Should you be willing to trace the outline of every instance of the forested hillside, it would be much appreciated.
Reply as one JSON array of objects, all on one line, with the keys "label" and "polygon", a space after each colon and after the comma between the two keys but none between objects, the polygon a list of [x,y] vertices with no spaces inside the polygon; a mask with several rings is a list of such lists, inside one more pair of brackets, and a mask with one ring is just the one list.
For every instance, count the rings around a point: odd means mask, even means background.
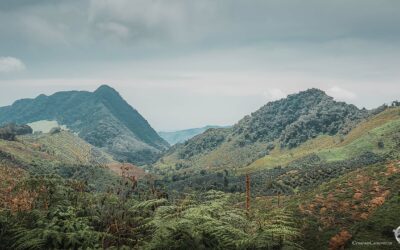
[{"label": "forested hillside", "polygon": [[250,115],[245,117],[231,128],[220,128],[208,130],[204,133],[193,138],[183,144],[171,148],[167,153],[156,165],[155,169],[172,169],[183,166],[187,172],[205,169],[232,169],[245,167],[260,158],[268,155],[275,149],[287,150],[296,147],[309,140],[325,135],[342,137],[358,124],[376,111],[359,110],[356,106],[336,101],[331,97],[327,96],[323,91],[316,89],[310,89],[299,93],[291,95],[284,99],[269,103]]},{"label": "forested hillside", "polygon": [[[375,115],[370,116],[357,125],[345,135],[340,134],[332,135],[321,135],[304,143],[298,147],[290,148],[273,147],[267,155],[260,157],[241,167],[206,167],[199,169],[182,160],[177,162],[175,166],[156,165],[155,171],[160,175],[165,183],[172,189],[180,190],[191,189],[201,190],[216,189],[230,192],[245,191],[244,174],[251,173],[253,191],[261,195],[270,195],[278,193],[292,194],[302,190],[309,190],[327,181],[364,166],[400,158],[400,108],[391,107]],[[224,130],[217,130],[219,136]],[[209,135],[208,132],[201,136]],[[219,138],[215,136],[210,138]]]},{"label": "forested hillside", "polygon": [[34,99],[25,99],[19,100],[10,106],[0,108],[0,124],[12,122],[23,124],[44,120],[56,121],[60,124],[75,132],[82,138],[96,147],[102,148],[114,156],[117,160],[143,164],[152,162],[157,159],[162,151],[168,148],[168,143],[161,138],[141,115],[127,103],[115,90],[108,86],[104,85],[93,92],[79,91],[73,91],[59,92],[49,96],[41,95]]}]

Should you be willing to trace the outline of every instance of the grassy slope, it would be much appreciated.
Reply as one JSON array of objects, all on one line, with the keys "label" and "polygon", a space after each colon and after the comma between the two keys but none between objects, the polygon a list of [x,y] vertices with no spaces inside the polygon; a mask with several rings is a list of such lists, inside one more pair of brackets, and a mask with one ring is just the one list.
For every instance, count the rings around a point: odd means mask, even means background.
[{"label": "grassy slope", "polygon": [[[179,159],[178,153],[174,152],[175,153],[163,157],[162,161],[158,162],[153,166],[155,170],[160,170],[164,172],[169,172],[179,173],[188,172],[186,173],[197,172],[203,169],[214,171],[219,171],[225,169],[229,169],[240,168],[250,163],[259,157],[256,152],[262,151],[266,147],[265,144],[257,142],[253,144],[242,147],[238,147],[233,139],[224,143],[214,150],[196,155],[188,160]],[[176,170],[175,166],[181,163],[190,167],[179,170]]]},{"label": "grassy slope", "polygon": [[[33,161],[46,161],[49,163],[58,163],[81,164],[83,165],[88,164],[94,164],[96,160],[91,154],[94,149],[92,146],[73,134],[65,131],[52,135],[48,134],[21,136],[17,138],[17,141],[8,141],[0,140],[0,150],[8,153],[14,156],[19,161],[29,164]],[[106,162],[112,162],[112,157],[100,151],[99,152],[99,158],[104,160]]]},{"label": "grassy slope", "polygon": [[[351,237],[344,241],[345,248],[356,249],[397,249],[398,245],[393,236],[392,230],[400,225],[398,214],[400,210],[400,161],[377,164],[358,169],[327,182],[307,192],[303,192],[290,196],[280,196],[258,197],[252,200],[252,207],[255,214],[259,210],[268,210],[278,207],[278,201],[280,206],[295,211],[296,217],[301,220],[303,246],[307,249],[327,249],[329,244],[333,244],[332,238],[342,231],[348,231]],[[373,246],[369,247],[352,245],[352,241],[363,242],[367,241],[382,242],[390,242],[393,246]]]},{"label": "grassy slope", "polygon": [[[304,231],[306,240],[310,246],[320,241],[321,247],[334,237],[339,231],[347,230],[353,237],[348,241],[347,246],[351,246],[351,241],[384,241],[391,242],[397,246],[395,240],[391,231],[400,225],[400,218],[396,215],[400,209],[400,203],[398,190],[400,189],[400,163],[379,164],[363,168],[352,172],[324,184],[308,193],[297,195],[289,204],[289,206],[298,205],[298,210],[307,226]],[[361,247],[353,246],[354,249],[366,249]],[[314,235],[307,235],[308,229]],[[396,249],[388,247],[383,249]]]},{"label": "grassy slope", "polygon": [[19,136],[16,141],[10,141],[0,140],[0,151],[4,152],[10,155],[17,164],[16,165],[25,167],[39,166],[47,168],[52,168],[52,166],[67,165],[79,165],[96,167],[97,166],[104,166],[119,175],[121,174],[121,167],[127,168],[124,171],[139,177],[139,178],[144,176],[144,170],[131,164],[122,164],[112,159],[112,156],[94,147],[72,133],[67,131],[63,131],[54,135],[46,134]]},{"label": "grassy slope", "polygon": [[[398,243],[394,241],[393,233],[393,229],[397,228],[400,224],[400,220],[398,216],[400,209],[400,199],[399,195],[395,196],[392,197],[380,207],[366,220],[355,225],[354,229],[355,233],[353,237],[353,241],[360,242],[367,242],[371,241],[378,242],[389,242],[393,245],[389,246],[381,246],[382,249],[399,249]],[[365,246],[349,245],[349,249],[376,249],[376,246]],[[362,230],[366,228],[369,230]]]},{"label": "grassy slope", "polygon": [[242,172],[251,172],[274,167],[277,166],[285,166],[294,161],[313,153],[317,153],[322,150],[329,148],[335,145],[339,141],[339,137],[323,135],[316,138],[308,141],[298,147],[289,150],[277,148],[268,155],[255,161],[248,166],[242,169]]},{"label": "grassy slope", "polygon": [[[328,150],[324,150],[318,153],[320,157],[328,161],[332,161],[345,160],[352,157],[356,156],[366,151],[370,151],[376,153],[390,152],[394,147],[396,142],[394,137],[394,133],[399,132],[400,128],[400,119],[389,121],[383,125],[370,130],[358,138],[352,141],[347,143],[339,144],[338,146]],[[384,143],[384,147],[381,149],[377,146],[380,141]]]},{"label": "grassy slope", "polygon": [[4,160],[0,160],[0,203],[1,205],[6,204],[9,202],[12,197],[12,193],[11,190],[17,185],[18,181],[22,179],[27,175],[25,170],[21,169],[17,165],[3,159]]},{"label": "grassy slope", "polygon": [[[394,143],[393,133],[400,131],[400,108],[390,108],[385,111],[361,123],[342,139],[337,136],[328,136],[324,135],[311,140],[291,150],[283,150],[276,148],[270,155],[260,158],[241,170],[241,172],[250,172],[270,168],[277,166],[285,166],[292,162],[310,154],[315,153],[324,160],[331,161],[344,160],[360,154],[368,150],[377,153],[382,153],[390,151]],[[381,139],[384,143],[384,149],[380,149],[376,146]]]},{"label": "grassy slope", "polygon": [[[261,143],[256,143],[239,148],[234,140],[229,140],[213,151],[200,154],[188,160],[181,160],[176,152],[165,156],[162,161],[157,162],[154,166],[154,170],[160,170],[164,173],[187,173],[199,171],[201,169],[205,169],[213,171],[220,171],[225,168],[230,169],[237,169],[239,173],[253,172],[278,166],[286,166],[290,163],[308,155],[314,153],[323,159],[329,161],[334,161],[346,159],[362,153],[368,150],[373,152],[382,153],[388,152],[393,145],[394,141],[392,137],[400,128],[400,108],[390,108],[360,123],[344,137],[323,135],[308,141],[293,149],[281,149],[278,145],[266,156],[260,156],[254,155],[254,152],[259,152],[267,146]],[[385,146],[384,150],[377,149],[377,144],[380,140],[384,141]],[[189,166],[181,169],[176,170],[176,164],[183,164]]]},{"label": "grassy slope", "polygon": [[61,131],[63,132],[52,135],[38,136],[37,138],[31,137],[27,137],[23,138],[23,140],[41,145],[41,150],[48,152],[56,157],[63,162],[86,164],[105,164],[113,162],[112,156],[108,154],[97,149],[78,137],[71,133],[65,131]]}]

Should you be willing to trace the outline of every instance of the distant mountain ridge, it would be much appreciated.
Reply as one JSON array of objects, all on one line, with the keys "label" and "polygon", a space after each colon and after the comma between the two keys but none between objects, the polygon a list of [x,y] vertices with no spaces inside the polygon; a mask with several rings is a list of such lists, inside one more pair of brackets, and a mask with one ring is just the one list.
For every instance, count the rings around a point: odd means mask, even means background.
[{"label": "distant mountain ridge", "polygon": [[171,145],[174,145],[178,143],[182,143],[195,136],[202,133],[211,128],[225,128],[230,126],[223,126],[209,125],[199,128],[194,128],[182,130],[172,131],[168,132],[162,131],[158,132],[159,135]]},{"label": "distant mountain ridge", "polygon": [[11,122],[15,122],[20,124],[24,124],[42,120],[55,120],[60,124],[66,126],[85,140],[95,146],[104,149],[115,157],[116,160],[131,162],[137,164],[143,164],[150,163],[157,159],[161,152],[169,147],[168,143],[162,139],[143,117],[123,99],[117,91],[107,85],[103,85],[93,92],[83,91],[70,91],[58,92],[49,96],[41,95],[33,99],[24,99],[16,101],[10,106],[0,107],[0,124]]}]

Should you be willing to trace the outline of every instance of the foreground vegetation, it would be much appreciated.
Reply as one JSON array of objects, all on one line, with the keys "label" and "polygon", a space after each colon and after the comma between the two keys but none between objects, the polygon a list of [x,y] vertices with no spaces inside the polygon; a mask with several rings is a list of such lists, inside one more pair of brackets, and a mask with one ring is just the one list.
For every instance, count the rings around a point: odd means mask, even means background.
[{"label": "foreground vegetation", "polygon": [[256,213],[246,210],[242,193],[230,194],[216,191],[169,194],[153,181],[155,177],[138,172],[133,165],[114,163],[105,152],[100,154],[91,146],[69,132],[61,131],[54,134],[27,135],[19,136],[13,141],[0,140],[0,249],[95,249],[99,248],[116,249],[186,249],[190,246],[195,249],[237,249],[280,248],[285,247],[302,248],[296,242],[300,234],[296,221],[292,215],[293,211],[280,207]]},{"label": "foreground vegetation", "polygon": [[105,192],[86,183],[92,178],[93,170],[81,165],[80,175],[65,177],[55,174],[32,174],[19,168],[10,167],[10,164],[1,164],[0,173],[2,180],[0,188],[0,249],[178,249],[316,249],[352,247],[351,241],[366,241],[372,239],[392,243],[383,249],[396,249],[397,245],[391,232],[400,222],[396,215],[400,207],[400,162],[372,165],[356,170],[318,186],[311,191],[288,195],[252,196],[247,210],[244,193],[239,192],[231,193],[216,191],[181,193],[171,196],[153,186],[151,179],[144,179],[137,181],[128,174],[115,178]]},{"label": "foreground vegetation", "polygon": [[76,249],[80,248],[137,249],[261,249],[267,247],[280,249],[284,247],[301,248],[295,242],[300,233],[291,211],[287,209],[278,208],[255,214],[247,214],[242,204],[240,195],[231,195],[215,191],[200,193],[182,194],[180,198],[169,200],[160,196],[157,191],[152,191],[148,183],[141,183],[141,188],[128,178],[120,178],[108,192],[94,192],[82,181],[62,178],[56,175],[28,175],[20,171],[2,166],[0,170],[3,177],[0,200],[2,204],[0,211],[0,249]]}]

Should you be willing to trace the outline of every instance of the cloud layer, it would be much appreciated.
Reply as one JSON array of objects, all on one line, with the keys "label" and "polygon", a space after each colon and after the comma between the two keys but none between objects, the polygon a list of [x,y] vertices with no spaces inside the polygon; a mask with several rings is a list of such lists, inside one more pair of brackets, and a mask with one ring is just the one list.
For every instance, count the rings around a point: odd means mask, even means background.
[{"label": "cloud layer", "polygon": [[[6,105],[16,99],[59,90],[76,89],[95,89],[97,85],[105,83],[115,86],[128,101],[142,112],[155,128],[170,130],[189,127],[197,127],[208,124],[230,124],[269,101],[278,99],[295,92],[313,87],[321,88],[337,99],[371,108],[400,97],[399,79],[400,49],[400,16],[397,12],[400,7],[400,0],[343,0],[331,1],[309,0],[300,1],[286,0],[203,0],[199,1],[185,0],[76,0],[62,1],[42,0],[0,1],[0,33],[2,37],[0,53],[10,55],[13,59],[0,59],[0,86],[11,90],[6,94],[0,94],[1,105]],[[24,70],[24,64],[28,65],[29,70]],[[23,63],[17,59],[23,57]]]}]

